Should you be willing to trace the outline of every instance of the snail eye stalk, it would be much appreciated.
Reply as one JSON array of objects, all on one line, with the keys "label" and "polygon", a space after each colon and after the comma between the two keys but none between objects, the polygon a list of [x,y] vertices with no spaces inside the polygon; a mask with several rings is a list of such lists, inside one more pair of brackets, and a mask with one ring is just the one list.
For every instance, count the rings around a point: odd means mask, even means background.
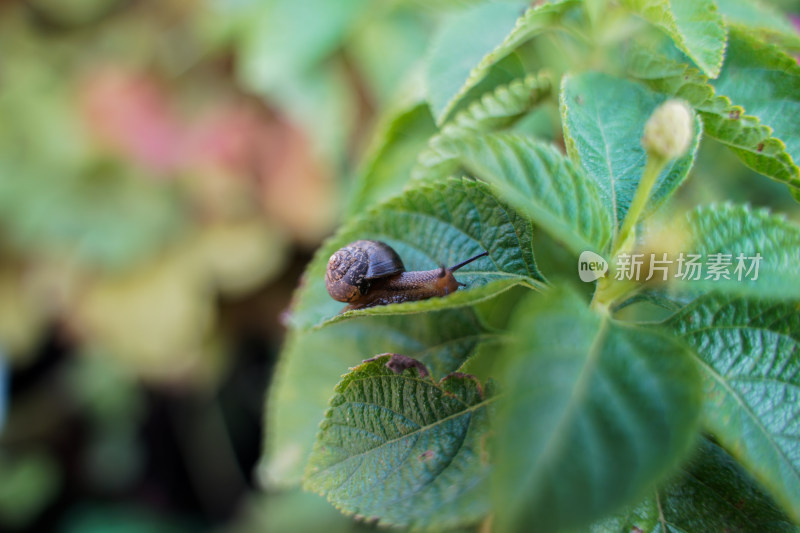
[{"label": "snail eye stalk", "polygon": [[488,252],[483,252],[475,256],[453,266],[449,268],[450,273],[455,271],[480,258],[486,256],[488,256]]}]

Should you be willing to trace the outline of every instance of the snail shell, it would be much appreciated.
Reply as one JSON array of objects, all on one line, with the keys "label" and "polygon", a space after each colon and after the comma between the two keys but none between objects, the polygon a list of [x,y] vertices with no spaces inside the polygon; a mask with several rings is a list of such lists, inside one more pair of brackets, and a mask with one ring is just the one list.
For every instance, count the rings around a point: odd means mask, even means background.
[{"label": "snail shell", "polygon": [[406,271],[403,263],[398,254],[388,245],[380,241],[358,240],[340,249],[331,256],[328,263],[326,274],[326,287],[331,297],[338,301],[345,302],[355,302],[368,293],[371,284],[375,280]]},{"label": "snail shell", "polygon": [[459,286],[465,285],[456,280],[453,273],[464,266],[489,254],[485,251],[449,268],[442,265],[437,269],[411,272],[407,272],[398,254],[385,243],[378,241],[361,240],[350,244],[334,253],[329,260],[326,275],[326,286],[330,295],[336,300],[349,303],[343,311],[361,309],[372,306],[421,300],[448,295],[458,290]]}]

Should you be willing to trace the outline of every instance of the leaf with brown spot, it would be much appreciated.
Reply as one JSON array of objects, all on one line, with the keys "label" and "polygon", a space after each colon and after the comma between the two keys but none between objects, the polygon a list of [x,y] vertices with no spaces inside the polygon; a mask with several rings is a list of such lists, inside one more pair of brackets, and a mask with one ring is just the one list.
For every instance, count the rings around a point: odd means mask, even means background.
[{"label": "leaf with brown spot", "polygon": [[345,513],[376,517],[379,524],[442,529],[474,524],[490,511],[487,482],[489,467],[484,458],[489,409],[494,397],[484,398],[475,377],[465,374],[450,374],[438,383],[431,379],[423,365],[409,357],[386,354],[360,364],[345,376],[336,388],[307,468],[305,478],[305,487],[324,495]]}]

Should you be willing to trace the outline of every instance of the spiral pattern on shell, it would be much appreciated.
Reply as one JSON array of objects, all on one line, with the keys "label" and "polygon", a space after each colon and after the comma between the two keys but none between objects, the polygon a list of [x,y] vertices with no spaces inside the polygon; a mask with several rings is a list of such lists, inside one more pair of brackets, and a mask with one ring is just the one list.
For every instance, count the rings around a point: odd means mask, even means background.
[{"label": "spiral pattern on shell", "polygon": [[326,272],[326,288],[333,299],[343,302],[354,302],[368,292],[372,280],[389,276],[405,270],[402,260],[391,247],[381,241],[358,240],[340,249],[330,257]]},{"label": "spiral pattern on shell", "polygon": [[368,285],[366,278],[369,263],[367,251],[352,246],[348,246],[339,250],[332,255],[329,260],[326,273],[326,287],[330,295],[336,300],[344,302],[352,302],[366,292]]}]

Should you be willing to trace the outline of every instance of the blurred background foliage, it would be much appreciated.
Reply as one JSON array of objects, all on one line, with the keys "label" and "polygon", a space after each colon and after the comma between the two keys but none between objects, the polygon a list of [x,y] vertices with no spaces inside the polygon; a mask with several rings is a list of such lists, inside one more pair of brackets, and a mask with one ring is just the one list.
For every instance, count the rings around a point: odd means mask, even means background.
[{"label": "blurred background foliage", "polygon": [[[261,444],[263,394],[283,335],[281,317],[306,261],[341,216],[378,199],[362,193],[355,177],[369,175],[389,189],[405,177],[428,136],[436,132],[431,109],[423,100],[424,59],[430,47],[461,46],[473,37],[447,34],[447,22],[476,0],[0,0],[0,485],[0,531],[131,532],[209,531],[348,531],[370,529],[346,519],[317,496],[296,492],[260,494],[254,470]],[[714,199],[745,201],[795,213],[783,186],[751,173],[718,146],[708,141],[695,172],[729,180],[692,178],[680,196],[689,204]],[[569,54],[536,40],[514,61],[557,65]],[[540,112],[520,126],[559,142],[558,113]],[[389,152],[374,152],[376,130],[400,139]],[[404,109],[395,123],[380,119]]]}]

